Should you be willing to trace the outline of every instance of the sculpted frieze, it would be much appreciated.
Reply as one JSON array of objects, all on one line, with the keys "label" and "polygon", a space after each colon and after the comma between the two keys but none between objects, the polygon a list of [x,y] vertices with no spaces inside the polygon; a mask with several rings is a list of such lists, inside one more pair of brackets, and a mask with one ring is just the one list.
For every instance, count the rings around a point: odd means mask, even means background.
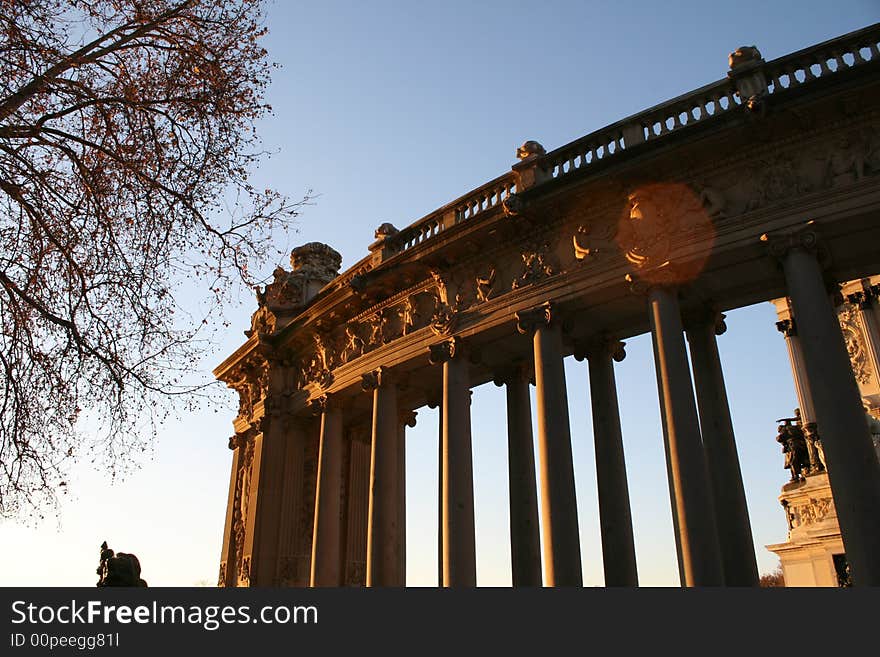
[{"label": "sculpted frieze", "polygon": [[812,498],[802,502],[790,503],[786,505],[789,525],[790,530],[819,523],[836,514],[833,498],[828,497],[826,498]]},{"label": "sculpted frieze", "polygon": [[865,339],[859,321],[857,308],[854,304],[846,303],[838,316],[854,375],[859,383],[866,384],[870,381],[871,371]]},{"label": "sculpted frieze", "polygon": [[551,242],[544,240],[535,240],[525,245],[520,255],[521,259],[521,268],[519,274],[512,280],[511,289],[515,290],[526,286],[535,284],[549,277],[560,273],[559,269],[551,250]]},{"label": "sculpted frieze", "polygon": [[700,199],[687,184],[671,182],[667,183],[653,183],[635,188],[628,195],[628,207],[620,224],[617,241],[627,261],[638,269],[650,268],[663,266],[669,261],[675,241],[682,241],[699,232],[711,230],[711,220]]}]

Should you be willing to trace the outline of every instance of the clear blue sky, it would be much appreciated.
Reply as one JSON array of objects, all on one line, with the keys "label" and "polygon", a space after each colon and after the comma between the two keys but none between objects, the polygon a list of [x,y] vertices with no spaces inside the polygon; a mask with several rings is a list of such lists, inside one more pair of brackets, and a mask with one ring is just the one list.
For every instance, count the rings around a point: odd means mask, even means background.
[{"label": "clear blue sky", "polygon": [[[705,2],[506,2],[278,2],[270,8],[267,44],[271,59],[281,64],[268,95],[275,115],[260,126],[265,145],[276,153],[255,174],[259,181],[297,197],[310,188],[320,195],[300,218],[298,234],[274,237],[282,248],[316,240],[329,243],[343,255],[344,269],[365,255],[375,227],[388,220],[400,228],[510,168],[517,145],[534,138],[550,150],[620,118],[725,76],[728,53],[740,45],[757,45],[768,60],[879,21],[880,3],[870,0],[709,3]],[[166,425],[139,472],[114,483],[84,463],[70,477],[72,492],[56,518],[30,528],[4,521],[0,549],[0,585],[94,585],[100,541],[139,556],[150,585],[188,585],[216,583],[231,458],[226,445],[238,401],[230,391],[227,410],[190,415]],[[769,303],[729,313],[727,334],[719,339],[761,572],[773,570],[777,559],[762,546],[785,540],[785,520],[776,498],[787,477],[775,438],[775,419],[789,414],[796,404],[785,347]],[[645,335],[628,342],[628,356],[617,371],[640,579],[644,585],[678,585],[678,579],[650,339]],[[489,384],[473,391],[473,431],[479,585],[508,585],[510,578],[503,390]],[[436,584],[436,412],[420,408],[417,427],[408,433],[408,584]],[[601,555],[586,364],[566,360],[585,584],[602,585]],[[240,306],[226,314],[233,327],[203,361],[206,374],[242,341],[255,302],[245,293]]]}]

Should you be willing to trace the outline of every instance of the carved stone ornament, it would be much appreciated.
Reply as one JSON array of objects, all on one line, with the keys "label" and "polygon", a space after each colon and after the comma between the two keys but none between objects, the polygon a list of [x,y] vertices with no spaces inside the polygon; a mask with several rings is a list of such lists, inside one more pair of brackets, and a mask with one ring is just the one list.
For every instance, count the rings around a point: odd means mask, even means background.
[{"label": "carved stone ornament", "polygon": [[414,296],[408,296],[403,302],[398,310],[401,326],[402,335],[406,335],[412,331],[418,318]]},{"label": "carved stone ornament", "polygon": [[312,242],[291,250],[290,260],[292,271],[288,272],[277,266],[273,273],[273,281],[265,286],[265,289],[255,288],[259,307],[265,306],[276,314],[283,313],[290,314],[302,307],[308,301],[309,287],[322,287],[337,277],[341,262],[341,255],[329,246],[318,242]]},{"label": "carved stone ornament", "polygon": [[539,142],[532,140],[528,140],[519,147],[517,148],[516,155],[517,159],[523,161],[529,158],[541,156],[546,154],[546,150]]},{"label": "carved stone ornament", "polygon": [[475,280],[477,301],[481,303],[489,300],[494,290],[494,285],[496,277],[496,271],[495,267],[490,265],[485,275],[478,275]]},{"label": "carved stone ornament", "polygon": [[767,247],[771,256],[781,261],[794,249],[800,249],[815,253],[821,265],[827,265],[830,255],[822,243],[818,232],[813,221],[809,221],[797,229],[783,232],[762,234],[760,239]]},{"label": "carved stone ornament", "polygon": [[614,239],[617,233],[617,226],[613,221],[596,228],[591,224],[581,224],[572,237],[575,259],[581,261],[594,258],[599,254],[610,250],[614,244]]},{"label": "carved stone ornament", "polygon": [[227,586],[226,575],[226,569],[227,565],[226,562],[221,562],[220,566],[217,587],[223,587]]},{"label": "carved stone ornament", "polygon": [[753,46],[741,46],[729,54],[729,69],[734,70],[747,66],[754,65],[762,60],[761,54],[757,47]]},{"label": "carved stone ornament", "polygon": [[828,497],[826,498],[811,498],[805,502],[786,505],[790,529],[812,525],[819,523],[836,515],[833,498]]},{"label": "carved stone ornament", "polygon": [[755,191],[747,206],[747,210],[754,210],[785,199],[797,194],[807,191],[807,186],[800,178],[790,158],[784,156],[755,163],[756,165],[752,170],[754,175],[760,176],[752,187]]},{"label": "carved stone ornament", "polygon": [[857,307],[847,303],[838,315],[841,328],[854,374],[857,381],[864,385],[869,383],[871,376],[868,354],[858,315]]},{"label": "carved stone ornament", "polygon": [[240,564],[238,575],[239,580],[243,585],[248,586],[250,582],[251,574],[251,556],[247,554],[243,559]]},{"label": "carved stone ornament", "polygon": [[511,194],[502,201],[502,208],[505,215],[509,217],[514,217],[519,215],[522,211],[524,207],[524,204],[521,198],[516,194]]},{"label": "carved stone ornament", "polygon": [[455,357],[460,348],[460,342],[456,337],[448,340],[428,346],[429,356],[429,363],[433,365],[441,364]]},{"label": "carved stone ornament", "polygon": [[252,439],[247,440],[243,455],[241,459],[236,477],[236,481],[233,506],[233,538],[235,557],[235,562],[238,566],[238,576],[240,580],[244,562],[243,555],[246,526],[248,515],[254,452],[254,444]]},{"label": "carved stone ornament", "polygon": [[558,273],[557,268],[551,263],[549,253],[551,245],[547,242],[539,242],[528,245],[521,254],[522,270],[519,276],[512,281],[512,289],[519,289],[539,282]]},{"label": "carved stone ornament", "polygon": [[698,196],[687,185],[680,183],[657,183],[642,186],[631,191],[628,196],[628,210],[621,222],[617,239],[627,261],[638,269],[643,269],[663,266],[669,260],[674,240],[682,241],[690,235],[712,229],[712,223]]},{"label": "carved stone ornament", "polygon": [[399,230],[391,223],[385,222],[380,225],[374,232],[374,238],[378,240],[381,239],[386,239],[393,236],[398,234]]},{"label": "carved stone ornament", "polygon": [[538,326],[550,324],[552,313],[552,303],[548,301],[536,308],[515,313],[515,317],[517,324],[517,329],[520,334],[531,334]]},{"label": "carved stone ornament", "polygon": [[450,306],[442,301],[438,295],[435,300],[435,307],[430,322],[430,328],[435,335],[448,335],[454,332],[457,325],[459,314],[459,297],[457,297],[455,306]]},{"label": "carved stone ornament", "polygon": [[864,146],[857,135],[842,135],[839,136],[825,159],[825,172],[824,183],[826,187],[839,187],[857,182],[864,176],[866,167]]},{"label": "carved stone ornament", "polygon": [[277,319],[274,313],[269,310],[266,306],[260,306],[257,311],[253,313],[251,320],[251,329],[244,334],[249,337],[254,334],[263,335],[267,335],[272,333],[276,330]]}]

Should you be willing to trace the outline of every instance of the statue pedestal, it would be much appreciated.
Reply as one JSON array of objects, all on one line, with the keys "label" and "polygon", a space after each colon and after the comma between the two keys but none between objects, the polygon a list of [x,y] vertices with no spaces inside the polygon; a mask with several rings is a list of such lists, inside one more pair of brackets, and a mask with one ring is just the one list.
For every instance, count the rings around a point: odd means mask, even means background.
[{"label": "statue pedestal", "polygon": [[789,483],[784,486],[779,499],[786,513],[789,527],[787,542],[765,546],[780,557],[786,587],[840,586],[838,576],[842,574],[845,567],[844,548],[827,473],[807,476],[806,481]]}]

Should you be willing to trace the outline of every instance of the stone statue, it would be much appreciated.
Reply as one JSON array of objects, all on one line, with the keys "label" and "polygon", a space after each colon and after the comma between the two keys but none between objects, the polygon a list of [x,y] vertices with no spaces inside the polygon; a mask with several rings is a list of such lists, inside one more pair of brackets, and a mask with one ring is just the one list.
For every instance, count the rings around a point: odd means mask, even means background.
[{"label": "stone statue", "polygon": [[96,587],[147,587],[147,583],[140,577],[141,567],[138,559],[134,554],[122,553],[115,553],[109,547],[105,540],[100,547],[100,564],[96,571],[99,577]]},{"label": "stone statue", "polygon": [[791,424],[799,418],[780,418],[777,422],[785,422],[778,427],[778,434],[776,439],[782,446],[782,451],[785,455],[784,468],[791,470],[791,482],[803,481],[809,465],[806,441],[802,430],[799,426]]}]

